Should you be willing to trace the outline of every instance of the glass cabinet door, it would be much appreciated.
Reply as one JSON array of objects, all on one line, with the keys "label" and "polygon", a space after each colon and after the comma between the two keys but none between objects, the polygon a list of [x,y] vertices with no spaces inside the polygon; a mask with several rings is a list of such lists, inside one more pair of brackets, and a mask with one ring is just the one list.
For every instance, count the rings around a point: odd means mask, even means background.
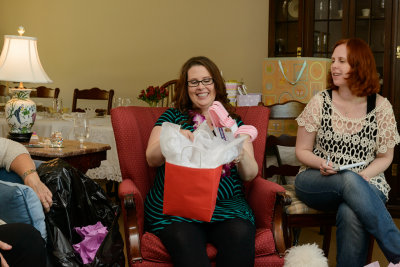
[{"label": "glass cabinet door", "polygon": [[299,0],[277,0],[275,4],[275,56],[295,56],[299,38]]},{"label": "glass cabinet door", "polygon": [[343,5],[342,0],[314,0],[314,23],[313,46],[313,57],[325,57],[329,58],[331,56],[333,45],[339,40],[343,38],[342,26],[343,18]]},{"label": "glass cabinet door", "polygon": [[385,43],[385,0],[356,0],[355,5],[355,23],[354,36],[361,38],[369,44],[374,55],[377,66],[377,69],[381,79],[382,84],[383,82],[383,69],[384,65]]}]

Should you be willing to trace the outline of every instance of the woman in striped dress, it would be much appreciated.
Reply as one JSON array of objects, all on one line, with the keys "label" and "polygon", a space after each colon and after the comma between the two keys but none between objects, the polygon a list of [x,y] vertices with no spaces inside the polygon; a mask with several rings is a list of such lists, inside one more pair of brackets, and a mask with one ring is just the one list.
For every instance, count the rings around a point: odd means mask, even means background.
[{"label": "woman in striped dress", "polygon": [[175,266],[211,266],[206,251],[206,244],[211,243],[217,248],[218,252],[216,260],[218,266],[254,266],[255,233],[254,216],[244,197],[242,182],[251,180],[256,177],[258,170],[251,142],[244,142],[242,152],[234,162],[224,165],[219,186],[215,210],[210,222],[204,222],[187,218],[166,215],[162,213],[163,203],[165,159],[161,153],[160,142],[161,124],[167,122],[178,124],[181,128],[180,132],[189,139],[194,140],[193,132],[205,119],[211,130],[213,128],[207,109],[216,101],[221,102],[232,118],[236,119],[238,126],[244,124],[234,112],[234,108],[229,104],[224,81],[217,66],[209,59],[205,57],[193,57],[183,65],[177,86],[174,101],[174,108],[169,109],[158,119],[151,133],[146,153],[148,164],[153,167],[157,167],[156,177],[153,187],[147,195],[145,203],[145,224],[146,230],[155,234],[159,237],[168,251]]}]

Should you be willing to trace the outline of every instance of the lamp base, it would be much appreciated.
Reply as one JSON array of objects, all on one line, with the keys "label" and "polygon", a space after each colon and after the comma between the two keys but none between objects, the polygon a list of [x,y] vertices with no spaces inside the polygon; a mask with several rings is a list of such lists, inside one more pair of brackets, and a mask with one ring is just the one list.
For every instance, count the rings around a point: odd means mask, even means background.
[{"label": "lamp base", "polygon": [[24,143],[29,143],[32,133],[33,132],[29,133],[11,133],[11,131],[7,137],[7,138],[17,142]]}]

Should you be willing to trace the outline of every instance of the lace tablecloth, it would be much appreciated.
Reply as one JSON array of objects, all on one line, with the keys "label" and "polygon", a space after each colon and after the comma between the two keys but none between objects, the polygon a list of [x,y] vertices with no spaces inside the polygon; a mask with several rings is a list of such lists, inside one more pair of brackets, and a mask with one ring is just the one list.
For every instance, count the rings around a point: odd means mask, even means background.
[{"label": "lace tablecloth", "polygon": [[[89,123],[90,133],[87,141],[107,144],[111,146],[111,150],[107,150],[107,160],[101,162],[101,164],[98,168],[90,169],[87,171],[86,175],[93,179],[105,179],[120,182],[122,181],[115,141],[110,116],[107,116],[103,118],[96,118],[90,119]],[[52,132],[56,131],[60,131],[64,139],[69,139],[74,140],[73,127],[73,122],[72,118],[61,119],[43,118],[37,118],[33,127],[33,131],[35,131],[39,137],[50,137]],[[0,137],[7,137],[9,131],[9,127],[6,122],[5,118],[0,118]]]}]

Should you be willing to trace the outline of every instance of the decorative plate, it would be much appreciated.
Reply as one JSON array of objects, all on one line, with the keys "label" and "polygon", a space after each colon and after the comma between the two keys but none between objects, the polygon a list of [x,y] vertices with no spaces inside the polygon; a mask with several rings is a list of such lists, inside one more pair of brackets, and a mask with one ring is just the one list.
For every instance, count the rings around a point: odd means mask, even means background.
[{"label": "decorative plate", "polygon": [[298,13],[299,5],[298,0],[290,0],[288,6],[288,12],[289,16],[291,16],[293,18],[298,18]]}]

